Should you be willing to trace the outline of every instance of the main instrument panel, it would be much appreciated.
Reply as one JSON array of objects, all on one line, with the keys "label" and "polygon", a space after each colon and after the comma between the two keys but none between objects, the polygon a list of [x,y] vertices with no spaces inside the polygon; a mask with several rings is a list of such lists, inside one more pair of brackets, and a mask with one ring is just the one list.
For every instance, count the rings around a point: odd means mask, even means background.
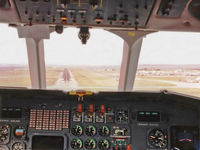
[{"label": "main instrument panel", "polygon": [[199,116],[200,104],[198,100],[178,95],[162,93],[152,93],[104,92],[88,96],[84,96],[80,102],[77,95],[71,95],[57,91],[21,90],[0,90],[0,150],[89,150],[186,150],[199,150]]}]

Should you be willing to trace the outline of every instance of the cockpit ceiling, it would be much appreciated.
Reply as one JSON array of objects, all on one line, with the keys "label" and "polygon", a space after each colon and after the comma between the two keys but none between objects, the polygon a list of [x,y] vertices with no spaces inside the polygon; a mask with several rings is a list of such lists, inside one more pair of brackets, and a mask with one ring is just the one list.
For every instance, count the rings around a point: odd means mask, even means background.
[{"label": "cockpit ceiling", "polygon": [[102,28],[114,29],[155,30],[178,31],[193,31],[200,32],[200,15],[198,9],[200,6],[200,0],[9,0],[0,0],[0,22],[12,24],[22,24],[26,25],[43,24],[48,25],[79,26],[99,27]]}]

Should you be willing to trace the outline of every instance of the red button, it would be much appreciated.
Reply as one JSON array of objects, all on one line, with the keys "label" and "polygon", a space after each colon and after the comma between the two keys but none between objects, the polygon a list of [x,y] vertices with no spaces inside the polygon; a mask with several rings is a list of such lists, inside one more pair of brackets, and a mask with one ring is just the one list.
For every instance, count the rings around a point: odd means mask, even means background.
[{"label": "red button", "polygon": [[92,113],[94,112],[94,106],[95,105],[91,104],[89,106],[89,112]]},{"label": "red button", "polygon": [[112,120],[112,118],[113,117],[109,116],[109,120]]},{"label": "red button", "polygon": [[126,148],[126,150],[131,150],[131,145],[129,143]]},{"label": "red button", "polygon": [[101,105],[100,110],[101,108],[101,113],[105,113],[105,106],[103,105]]},{"label": "red button", "polygon": [[77,112],[78,111],[80,114],[82,111],[82,104],[78,104]]},{"label": "red button", "polygon": [[109,107],[108,106],[107,111],[110,111],[112,109]]}]

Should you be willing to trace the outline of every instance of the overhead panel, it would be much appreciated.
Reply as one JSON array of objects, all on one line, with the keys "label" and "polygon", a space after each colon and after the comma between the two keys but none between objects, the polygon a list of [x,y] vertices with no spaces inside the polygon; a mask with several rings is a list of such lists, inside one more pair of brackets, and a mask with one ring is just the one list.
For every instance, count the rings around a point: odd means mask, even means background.
[{"label": "overhead panel", "polygon": [[158,13],[157,11],[158,16],[175,17],[180,17],[188,1],[189,0],[162,0],[159,8]]},{"label": "overhead panel", "polygon": [[0,8],[10,8],[10,4],[9,0],[0,0]]},{"label": "overhead panel", "polygon": [[124,27],[131,27],[135,28],[140,27],[145,27],[147,23],[149,17],[154,6],[155,0],[14,0],[22,23],[33,24],[51,24],[74,25],[82,25],[101,26]]},{"label": "overhead panel", "polygon": [[192,15],[193,16],[197,19],[200,20],[200,0],[193,0],[189,5],[188,10],[189,8],[189,11]]}]

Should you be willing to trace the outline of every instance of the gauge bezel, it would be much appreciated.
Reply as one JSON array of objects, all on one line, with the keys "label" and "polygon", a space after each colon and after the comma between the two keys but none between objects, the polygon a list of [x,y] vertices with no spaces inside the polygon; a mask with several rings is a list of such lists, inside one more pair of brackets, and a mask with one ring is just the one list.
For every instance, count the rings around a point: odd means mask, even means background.
[{"label": "gauge bezel", "polygon": [[8,131],[7,135],[7,139],[1,143],[0,144],[8,144],[10,142],[11,130],[11,126],[7,124],[0,124],[0,126],[5,127],[6,127]]},{"label": "gauge bezel", "polygon": [[[157,128],[152,128],[148,130],[147,134],[147,138],[146,141],[147,139],[147,144],[149,148],[164,149],[168,147],[168,130],[167,129]],[[158,147],[152,144],[149,140],[149,136],[151,132],[158,130],[161,131],[164,135],[165,136],[166,136],[165,142],[166,140],[166,145],[162,147]]]},{"label": "gauge bezel", "polygon": [[[87,125],[85,128],[85,135],[90,136],[88,137],[92,136],[91,137],[96,135],[98,131],[96,127],[97,126],[91,125]],[[91,135],[87,134],[87,130],[89,126],[90,126],[94,127],[96,132],[94,132],[96,133]]]},{"label": "gauge bezel", "polygon": [[[82,139],[80,138],[73,138],[70,143],[70,147],[75,150],[78,150],[83,148],[84,147],[84,143]],[[72,146],[72,142],[76,139],[78,139],[82,142],[82,146],[79,148],[73,148]]]},{"label": "gauge bezel", "polygon": [[[98,147],[97,144],[98,144],[96,140],[93,138],[86,138],[86,140],[84,142],[84,148],[88,150],[93,150],[97,148]],[[95,141],[95,147],[94,148],[90,148],[90,149],[85,146],[86,143],[89,139]]]},{"label": "gauge bezel", "polygon": [[[104,139],[100,139],[97,144],[98,149],[101,150],[109,150],[111,146],[111,144],[109,140],[105,138]],[[104,140],[105,140],[108,142],[109,146],[107,149],[102,149],[99,147],[99,143]]]},{"label": "gauge bezel", "polygon": [[[74,124],[70,130],[72,135],[75,136],[79,137],[84,134],[84,127],[82,125],[76,124],[75,125]],[[80,126],[82,130],[82,133],[77,135],[75,134],[73,134],[72,130],[73,130],[75,126]]]},{"label": "gauge bezel", "polygon": [[25,143],[20,141],[17,141],[13,143],[11,147],[12,147],[12,150],[13,150],[13,146],[18,143],[19,143],[23,144],[23,149],[26,150],[26,144]]}]

